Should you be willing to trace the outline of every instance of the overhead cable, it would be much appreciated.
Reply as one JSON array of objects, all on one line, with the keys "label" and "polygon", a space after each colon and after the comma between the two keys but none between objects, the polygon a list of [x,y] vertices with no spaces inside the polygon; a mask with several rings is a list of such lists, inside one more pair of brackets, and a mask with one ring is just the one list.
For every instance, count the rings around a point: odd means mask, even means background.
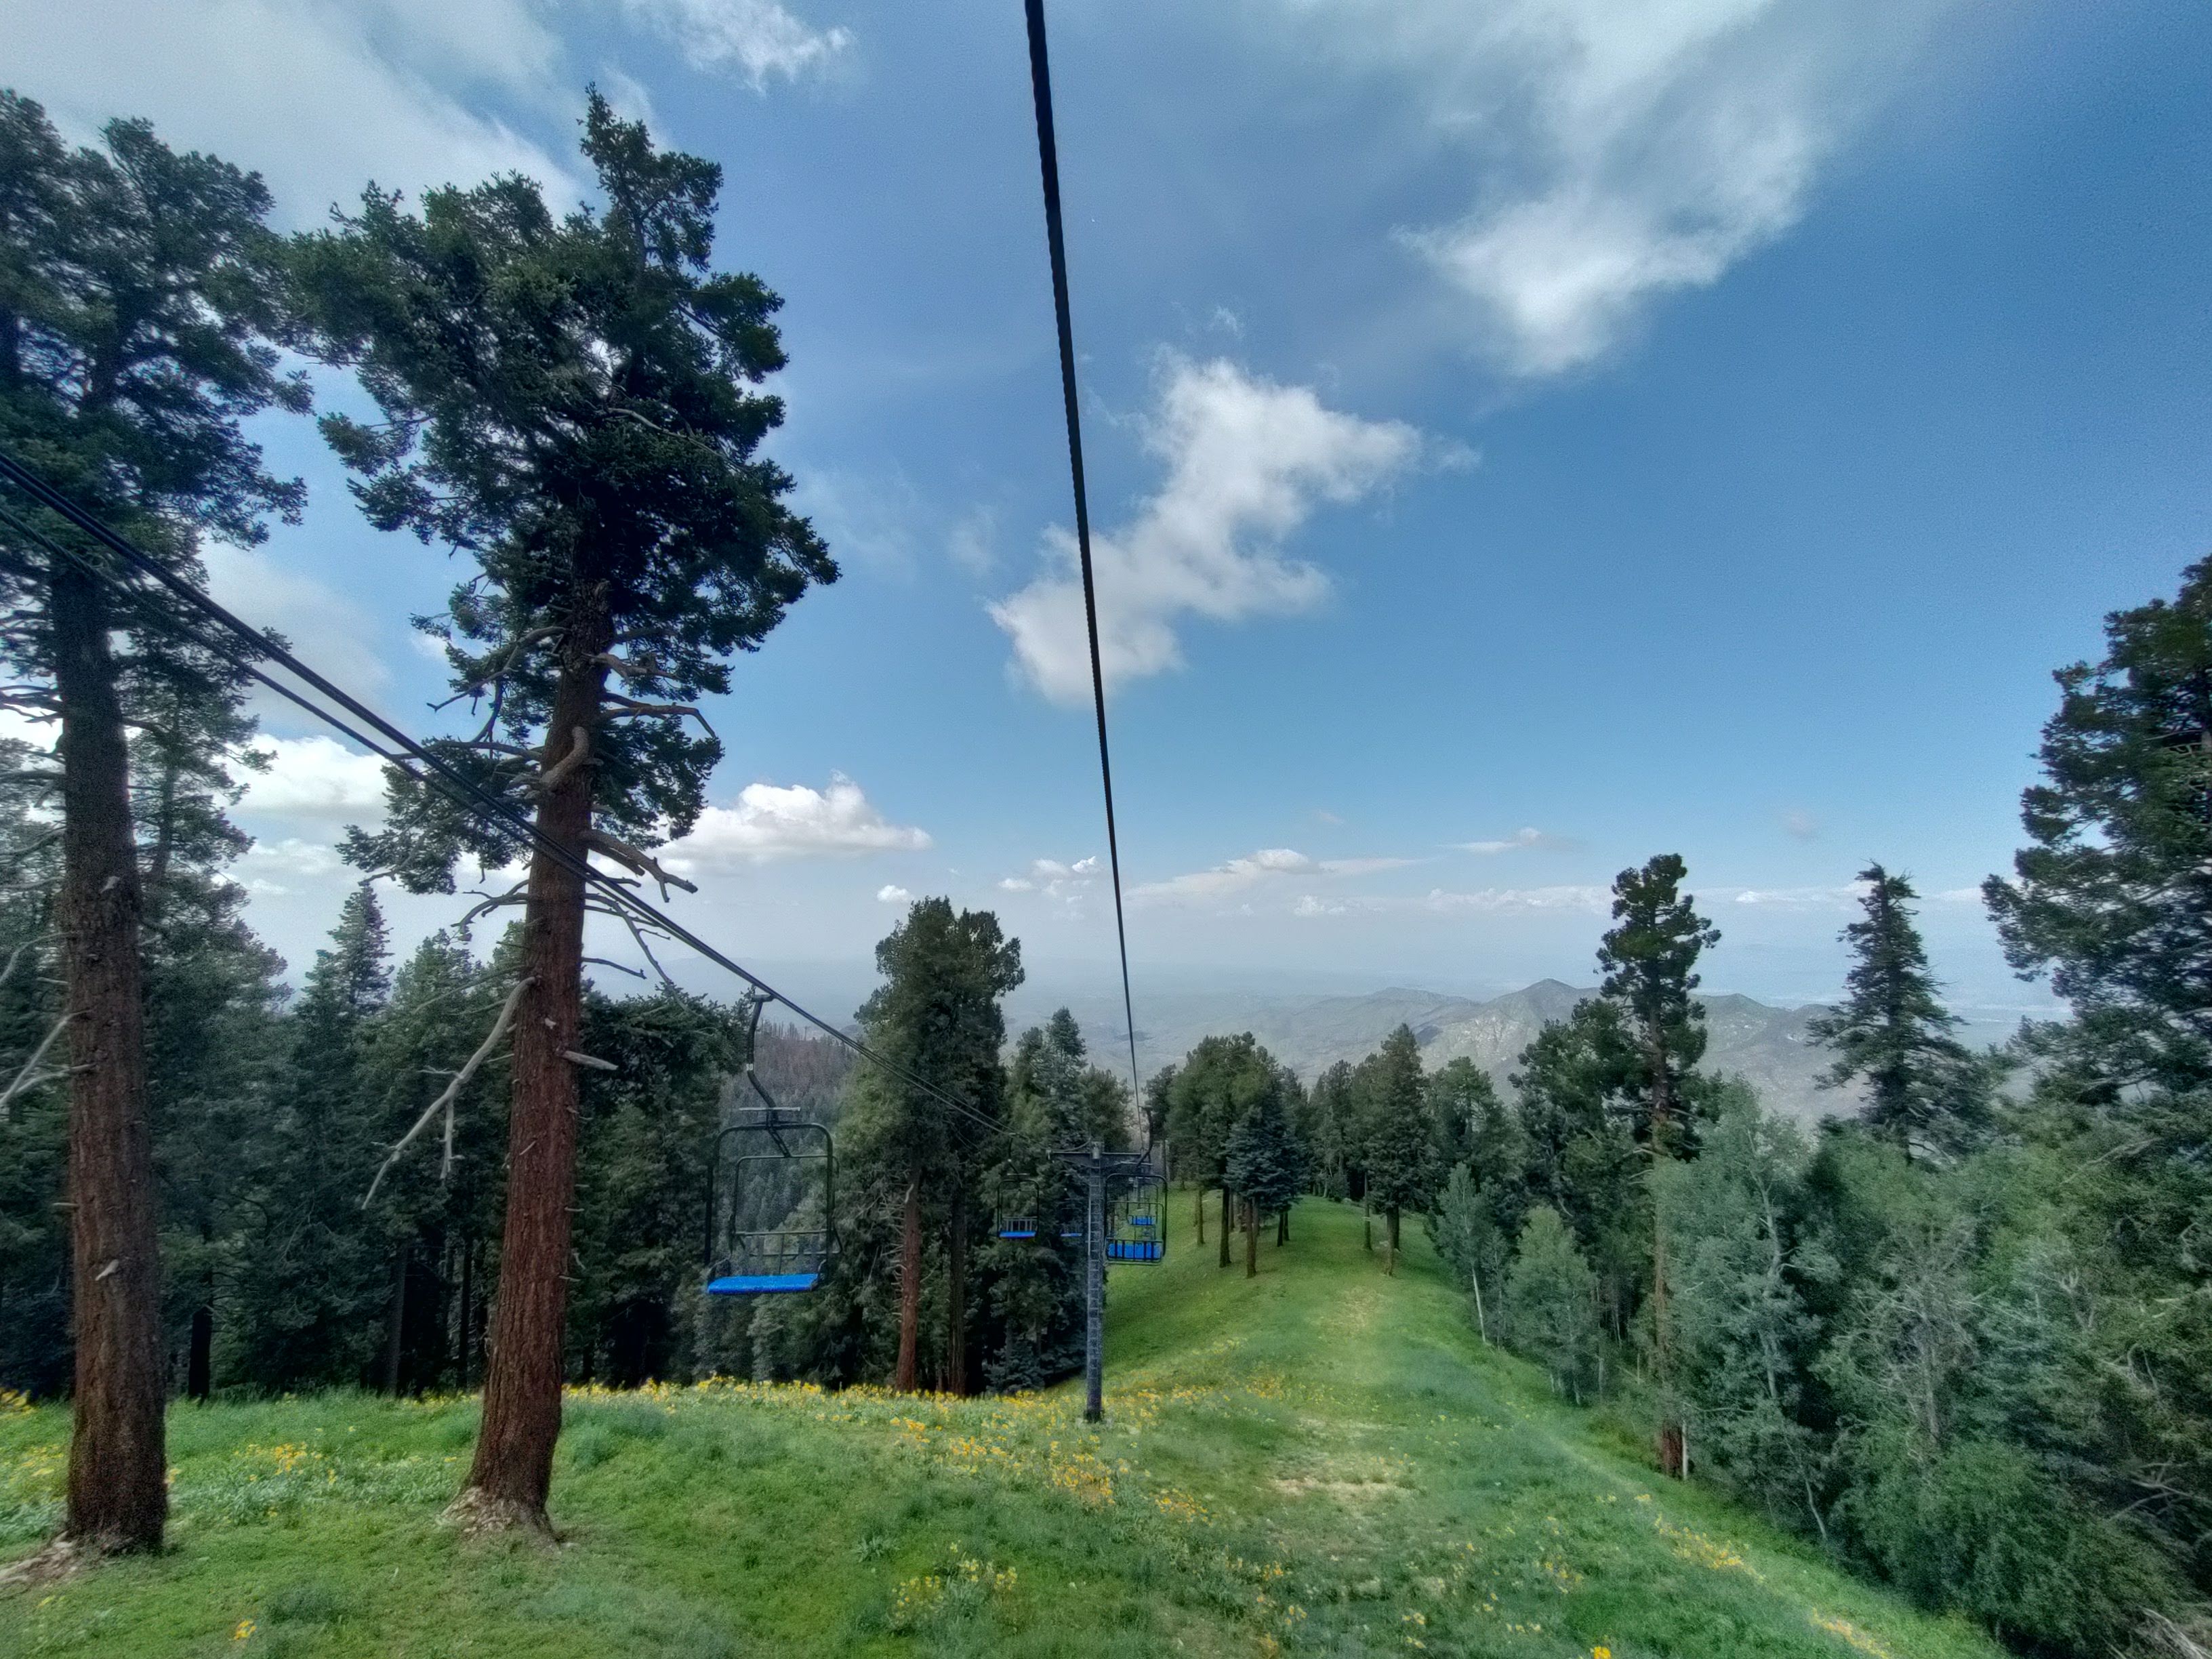
[{"label": "overhead cable", "polygon": [[[280,645],[51,486],[0,448],[0,478],[115,555],[128,566],[166,587],[202,618],[246,646],[251,657],[188,630],[187,636],[230,661],[250,677],[386,761],[548,856],[597,891],[607,902],[659,929],[853,1052],[856,1056],[988,1132],[1000,1127],[994,1119],[901,1067],[734,961],[617,879],[551,840],[535,823]],[[100,562],[58,542],[2,507],[0,519],[56,556],[68,559],[137,603],[152,598]],[[276,680],[258,665],[262,660],[273,661],[378,734],[380,743],[338,715]]]},{"label": "overhead cable", "polygon": [[1079,568],[1086,625],[1129,1054],[1133,1105],[1142,1109],[1142,1086],[1139,1071],[1109,740],[1092,554],[1080,428],[1079,398],[1043,5],[1043,0],[1025,0],[1029,50],[1075,512]]}]

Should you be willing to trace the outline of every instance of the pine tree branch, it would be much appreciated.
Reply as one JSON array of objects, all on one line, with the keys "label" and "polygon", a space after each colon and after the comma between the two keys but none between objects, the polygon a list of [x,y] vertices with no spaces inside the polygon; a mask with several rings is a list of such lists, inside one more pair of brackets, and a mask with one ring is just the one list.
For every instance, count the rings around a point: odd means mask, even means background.
[{"label": "pine tree branch", "polygon": [[544,771],[535,780],[532,787],[540,793],[549,793],[570,774],[587,760],[590,754],[589,732],[583,726],[572,727],[572,746],[564,757]]},{"label": "pine tree branch", "polygon": [[384,1178],[410,1144],[444,1110],[446,1118],[441,1180],[449,1177],[453,1161],[453,1116],[459,1094],[507,1032],[525,991],[534,982],[534,976],[524,976],[512,988],[492,1027],[480,1046],[401,1139],[394,1145],[361,1203],[364,1210],[374,1199]]}]

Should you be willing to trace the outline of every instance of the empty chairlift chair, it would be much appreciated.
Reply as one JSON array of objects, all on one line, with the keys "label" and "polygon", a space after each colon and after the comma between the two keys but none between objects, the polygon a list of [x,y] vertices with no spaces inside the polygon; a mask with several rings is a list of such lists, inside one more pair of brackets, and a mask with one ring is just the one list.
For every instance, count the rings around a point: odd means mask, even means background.
[{"label": "empty chairlift chair", "polygon": [[[716,1137],[710,1162],[706,1293],[734,1296],[810,1291],[817,1287],[836,1250],[833,1139],[828,1127],[801,1113],[779,1107],[753,1074],[749,1042],[745,1080],[762,1104],[740,1106]],[[762,1004],[757,1003],[751,1018],[756,1031]]]},{"label": "empty chairlift chair", "polygon": [[1109,1262],[1157,1263],[1164,1259],[1165,1248],[1165,1194],[1163,1183],[1152,1174],[1136,1176],[1114,1199],[1110,1205],[1105,1256]]}]

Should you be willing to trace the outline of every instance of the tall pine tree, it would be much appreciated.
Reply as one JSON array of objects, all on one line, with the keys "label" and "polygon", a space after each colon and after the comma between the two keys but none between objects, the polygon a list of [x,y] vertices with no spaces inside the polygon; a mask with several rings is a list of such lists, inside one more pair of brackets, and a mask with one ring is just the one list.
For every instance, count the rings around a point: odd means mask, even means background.
[{"label": "tall pine tree", "polygon": [[1837,1059],[1820,1081],[1837,1088],[1863,1079],[1869,1094],[1863,1121],[1906,1152],[1959,1146],[1985,1113],[1982,1073],[1972,1054],[1952,1035],[1961,1021],[1942,1005],[1911,906],[1916,896],[1909,880],[1875,862],[1859,874],[1866,888],[1863,918],[1845,927],[1841,936],[1853,954],[1844,1006],[1811,1025],[1813,1038],[1836,1051]]},{"label": "tall pine tree", "polygon": [[1368,1085],[1366,1152],[1367,1198],[1372,1207],[1382,1210],[1386,1220],[1386,1272],[1395,1273],[1401,1243],[1402,1212],[1426,1209],[1437,1185],[1437,1133],[1415,1036],[1403,1024],[1386,1038],[1374,1061]]},{"label": "tall pine tree", "polygon": [[[275,404],[304,409],[305,382],[280,376],[273,339],[288,334],[261,180],[216,158],[171,151],[144,122],[110,122],[98,148],[68,149],[36,103],[0,91],[0,440],[58,487],[190,579],[202,532],[251,544],[271,511],[296,517],[302,490],[269,474],[243,422]],[[129,725],[155,706],[235,707],[236,672],[143,618],[80,564],[0,529],[0,653],[24,682],[7,700],[58,718],[62,865],[55,912],[70,1066],[70,1176],[75,1348],[74,1416],[64,1538],[100,1551],[159,1547],[167,1508],[157,1198],[147,1058],[143,927],[147,898],[134,834]],[[69,547],[87,545],[72,528],[33,509],[47,537]]]},{"label": "tall pine tree", "polygon": [[[1654,1160],[1678,1158],[1692,1149],[1686,1088],[1706,1047],[1704,1011],[1693,994],[1700,981],[1695,967],[1703,951],[1718,943],[1719,933],[1695,911],[1693,898],[1680,891],[1687,867],[1678,854],[1662,854],[1615,878],[1613,927],[1603,936],[1598,955],[1604,996],[1620,1009],[1637,1073],[1638,1138]],[[1682,1433],[1669,1393],[1671,1364],[1667,1228],[1654,1218],[1650,1301],[1654,1361],[1662,1398],[1658,1459],[1667,1474],[1680,1474],[1683,1468]]]},{"label": "tall pine tree", "polygon": [[[690,700],[729,689],[729,655],[756,647],[809,585],[836,574],[814,531],[784,503],[793,481],[758,452],[783,407],[753,386],[783,364],[773,295],[757,277],[711,269],[720,168],[701,157],[655,150],[642,124],[623,122],[596,91],[588,99],[582,148],[596,174],[601,205],[556,218],[534,184],[517,177],[428,194],[418,217],[372,189],[356,216],[300,249],[299,281],[329,354],[353,366],[387,418],[374,426],[333,416],[323,422],[372,521],[461,550],[476,567],[430,630],[446,641],[457,693],[489,701],[477,737],[443,744],[447,757],[534,820],[545,842],[511,900],[525,907],[520,1004],[513,1027],[509,1188],[482,1429],[461,1507],[477,1524],[542,1528],[557,1434],[575,1160],[586,889],[573,863],[597,856],[665,889],[672,880],[647,849],[693,823],[721,746]],[[388,829],[353,841],[352,856],[422,890],[447,890],[464,852],[501,865],[518,847],[396,774]]]}]

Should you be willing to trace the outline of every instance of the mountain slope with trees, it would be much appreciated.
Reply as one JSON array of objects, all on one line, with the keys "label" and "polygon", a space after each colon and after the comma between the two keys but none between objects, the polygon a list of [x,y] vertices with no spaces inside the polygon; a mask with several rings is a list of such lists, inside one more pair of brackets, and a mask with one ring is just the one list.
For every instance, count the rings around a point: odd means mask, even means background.
[{"label": "mountain slope with trees", "polygon": [[[573,1545],[557,1553],[454,1549],[434,1520],[474,1425],[473,1401],[385,1402],[348,1395],[198,1408],[177,1419],[176,1551],[32,1597],[0,1598],[0,1647],[168,1659],[244,1639],[339,1658],[442,1650],[535,1656],[955,1653],[1129,1659],[1161,1653],[1452,1651],[1522,1659],[1725,1652],[1736,1659],[1996,1659],[1985,1638],[1856,1580],[1709,1490],[1659,1481],[1553,1393],[1540,1370],[1481,1345],[1461,1316],[1462,1297],[1415,1227],[1394,1278],[1364,1249],[1351,1206],[1308,1199],[1292,1216],[1293,1247],[1261,1249],[1258,1278],[1218,1270],[1211,1249],[1113,1273],[1105,1425],[1094,1432],[1079,1422],[1079,1390],[969,1401],[768,1384],[572,1395],[558,1481]],[[52,1407],[0,1418],[0,1549],[19,1550],[52,1499],[38,1484],[63,1419]]]}]

